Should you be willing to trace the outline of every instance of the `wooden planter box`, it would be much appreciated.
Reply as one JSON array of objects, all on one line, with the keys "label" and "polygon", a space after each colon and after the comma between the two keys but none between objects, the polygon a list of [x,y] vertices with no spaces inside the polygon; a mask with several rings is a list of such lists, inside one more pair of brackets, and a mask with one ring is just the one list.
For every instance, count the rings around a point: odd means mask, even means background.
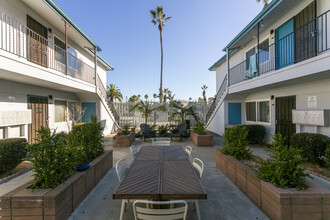
[{"label": "wooden planter box", "polygon": [[190,138],[193,143],[197,146],[213,146],[213,135],[200,135],[196,133],[195,133],[192,131],[190,131]]},{"label": "wooden planter box", "polygon": [[130,147],[133,142],[134,144],[135,140],[135,133],[133,132],[128,135],[124,135],[116,136],[113,137],[113,147]]},{"label": "wooden planter box", "polygon": [[273,184],[260,180],[252,169],[229,155],[225,155],[218,150],[216,152],[216,164],[231,181],[244,193],[266,214],[272,219],[279,220],[291,220],[330,219],[330,193],[314,185],[310,182],[306,180],[306,185],[308,185],[308,189],[299,191],[294,188],[284,189],[276,187]]},{"label": "wooden planter box", "polygon": [[58,220],[67,219],[72,212],[77,208],[82,201],[112,167],[113,165],[113,155],[112,150],[109,150],[91,162],[91,167],[87,170],[83,172],[77,172],[63,183],[55,188],[50,190],[44,189],[37,189],[33,191],[28,187],[32,185],[33,181],[30,182],[0,197],[0,219],[7,219],[42,220]]}]

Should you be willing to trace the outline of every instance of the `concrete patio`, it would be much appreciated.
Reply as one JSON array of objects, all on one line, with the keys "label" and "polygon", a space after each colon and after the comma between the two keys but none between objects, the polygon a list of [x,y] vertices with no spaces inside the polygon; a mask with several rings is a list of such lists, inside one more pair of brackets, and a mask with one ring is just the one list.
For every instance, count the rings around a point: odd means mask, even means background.
[{"label": "concrete patio", "polygon": [[[215,165],[215,150],[221,148],[223,140],[219,137],[215,137],[215,147],[196,147],[188,139],[181,142],[172,141],[172,145],[180,145],[184,147],[190,145],[193,149],[191,158],[197,157],[204,161],[205,167],[202,179],[202,183],[208,195],[208,199],[199,201],[201,214],[201,218],[206,220],[237,219],[268,219],[268,217],[253,204]],[[89,220],[93,219],[102,220],[119,219],[121,204],[121,200],[112,200],[112,194],[119,184],[114,167],[107,174],[68,219],[71,220]],[[128,148],[112,148],[112,139],[108,137],[105,140],[106,149],[114,149],[114,165],[119,159],[123,158],[127,159],[128,163],[131,163],[133,159]],[[131,204],[127,206],[127,210],[124,215],[124,219],[133,219],[133,213]],[[197,219],[196,213],[190,204],[188,212],[188,219]],[[151,145],[151,141],[145,142],[138,140],[134,143],[139,146]]]}]

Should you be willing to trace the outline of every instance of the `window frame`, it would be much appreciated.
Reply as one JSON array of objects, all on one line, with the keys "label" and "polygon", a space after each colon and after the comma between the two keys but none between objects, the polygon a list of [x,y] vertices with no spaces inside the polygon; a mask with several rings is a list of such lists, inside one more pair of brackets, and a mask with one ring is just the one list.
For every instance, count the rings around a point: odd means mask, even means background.
[{"label": "window frame", "polygon": [[66,60],[66,54],[65,56],[66,49],[64,48],[62,48],[59,46],[55,44],[55,38],[56,38],[63,43],[64,43],[65,46],[65,41],[61,38],[54,34],[53,37],[53,42],[54,46],[61,48],[63,50],[64,50],[64,57],[63,61],[64,61],[63,63],[61,59],[61,61],[57,59],[56,58],[56,53],[58,53],[55,49],[54,47],[54,60],[61,63],[65,65],[66,63],[65,58]]},{"label": "window frame", "polygon": [[[79,101],[77,100],[67,99],[55,98],[54,101],[54,123],[57,124],[69,123],[73,121],[70,120],[69,114],[68,116],[69,112],[69,103],[74,103],[79,104]],[[55,102],[58,101],[64,101],[66,102],[65,117],[65,121],[58,122],[57,123],[55,119],[56,111],[56,106]]]},{"label": "window frame", "polygon": [[[271,120],[272,122],[271,116],[272,118],[271,100],[269,99],[259,99],[257,100],[250,100],[243,103],[245,103],[244,108],[245,114],[245,122],[247,122],[253,124],[260,124],[271,125]],[[269,122],[263,122],[258,120],[258,116],[259,112],[258,107],[258,103],[260,103],[261,102],[268,102],[269,104]],[[251,121],[247,120],[247,112],[246,103],[255,103],[256,111],[256,121]]]},{"label": "window frame", "polygon": [[[268,41],[268,47],[267,45],[268,51],[267,50],[268,54],[268,59],[263,60],[265,61],[260,62],[260,57],[257,59],[259,59],[258,62],[259,60],[259,65],[262,64],[266,63],[270,61],[270,50],[269,52],[270,47],[271,43],[270,45],[270,41],[269,37],[265,37],[267,38],[263,39],[259,45],[259,51],[257,53],[259,54],[261,52],[260,49],[260,45],[266,41],[267,39]],[[256,46],[258,47],[258,45]],[[258,48],[256,49],[258,50]]]}]

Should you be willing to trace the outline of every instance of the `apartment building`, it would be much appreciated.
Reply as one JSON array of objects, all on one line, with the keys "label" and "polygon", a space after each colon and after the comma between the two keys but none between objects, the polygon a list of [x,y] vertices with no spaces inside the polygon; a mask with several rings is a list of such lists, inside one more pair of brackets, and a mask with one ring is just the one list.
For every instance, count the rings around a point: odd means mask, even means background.
[{"label": "apartment building", "polygon": [[97,115],[105,129],[103,133],[108,134],[115,129],[115,123],[113,115],[107,103],[106,94],[107,72],[113,70],[110,64],[99,55],[101,48],[81,30],[75,22],[52,0],[1,0],[0,5],[0,138],[23,137],[27,138],[30,143],[34,142],[37,130],[42,126],[46,126],[57,131],[69,131],[73,123],[69,113],[73,113],[75,104],[81,106],[85,111],[81,121],[86,122],[90,120],[90,114]]},{"label": "apartment building", "polygon": [[207,129],[223,136],[226,127],[241,124],[256,124],[265,125],[267,132],[266,142],[271,142],[271,136],[275,133],[280,133],[289,137],[294,133],[306,132],[324,134],[330,136],[329,118],[330,100],[330,55],[329,51],[330,45],[330,0],[273,0],[223,49],[225,55],[212,65],[208,70],[216,72],[216,81],[217,95],[207,115]]}]

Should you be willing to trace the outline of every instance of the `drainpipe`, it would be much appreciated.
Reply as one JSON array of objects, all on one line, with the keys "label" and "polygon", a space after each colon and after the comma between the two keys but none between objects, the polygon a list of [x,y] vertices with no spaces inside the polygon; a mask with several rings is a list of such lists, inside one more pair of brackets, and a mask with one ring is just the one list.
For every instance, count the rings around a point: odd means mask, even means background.
[{"label": "drainpipe", "polygon": [[94,57],[95,71],[95,86],[97,86],[97,82],[96,84],[97,80],[97,46],[95,46],[94,49]]},{"label": "drainpipe", "polygon": [[65,22],[65,57],[66,71],[66,75],[68,75],[68,46],[67,33],[68,25],[66,21]]},{"label": "drainpipe", "polygon": [[256,56],[257,62],[257,73],[258,77],[260,75],[259,72],[259,48],[260,50],[259,45],[260,47],[259,43],[259,39],[260,41],[259,36],[260,22],[258,22],[257,25],[257,58]]},{"label": "drainpipe", "polygon": [[228,88],[230,84],[229,69],[230,71],[229,60],[229,48],[227,48],[226,51],[226,55],[227,69],[227,86]]}]

